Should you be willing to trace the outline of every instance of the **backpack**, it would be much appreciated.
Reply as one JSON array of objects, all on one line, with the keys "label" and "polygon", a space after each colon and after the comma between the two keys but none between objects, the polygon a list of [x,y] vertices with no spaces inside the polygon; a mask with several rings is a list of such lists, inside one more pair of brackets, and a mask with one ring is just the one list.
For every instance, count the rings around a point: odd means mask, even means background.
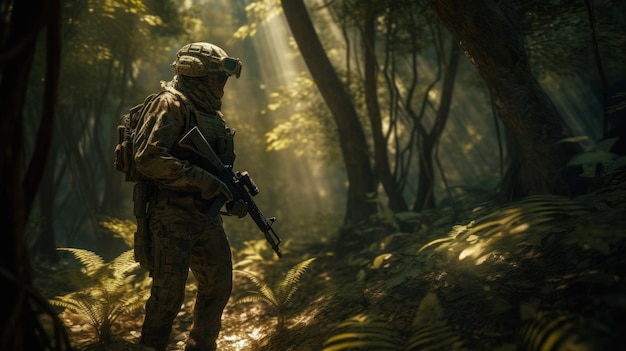
[{"label": "backpack", "polygon": [[[144,181],[148,181],[148,179],[135,169],[134,162],[134,141],[136,136],[144,121],[143,113],[146,108],[150,106],[155,99],[160,93],[152,93],[145,98],[144,102],[133,107],[125,114],[120,117],[121,123],[117,128],[118,142],[115,148],[114,165],[116,170],[125,174],[126,181],[137,183]],[[171,93],[183,102],[188,108],[189,112],[186,121],[186,131],[193,124],[195,112],[195,108],[191,102],[180,92],[170,87],[166,87],[165,90]]]},{"label": "backpack", "polygon": [[146,97],[145,101],[133,107],[120,118],[121,124],[117,127],[118,142],[115,148],[114,165],[116,170],[125,174],[125,180],[131,182],[139,182],[146,179],[135,168],[133,160],[134,152],[134,140],[139,128],[143,125],[143,112],[155,99],[160,94],[154,93]]}]

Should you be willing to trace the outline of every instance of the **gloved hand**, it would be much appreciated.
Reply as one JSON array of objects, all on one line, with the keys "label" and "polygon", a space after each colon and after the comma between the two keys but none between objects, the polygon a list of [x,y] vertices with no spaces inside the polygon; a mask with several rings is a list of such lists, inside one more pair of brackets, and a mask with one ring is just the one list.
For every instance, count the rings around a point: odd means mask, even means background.
[{"label": "gloved hand", "polygon": [[223,194],[227,199],[228,202],[233,200],[232,194],[225,183],[220,180],[216,177],[208,173],[209,177],[206,182],[207,186],[206,190],[202,191],[201,196],[204,199],[208,200]]},{"label": "gloved hand", "polygon": [[226,203],[226,207],[228,215],[236,215],[238,218],[242,218],[246,216],[248,212],[248,203],[242,200],[239,200],[235,201],[230,201]]}]

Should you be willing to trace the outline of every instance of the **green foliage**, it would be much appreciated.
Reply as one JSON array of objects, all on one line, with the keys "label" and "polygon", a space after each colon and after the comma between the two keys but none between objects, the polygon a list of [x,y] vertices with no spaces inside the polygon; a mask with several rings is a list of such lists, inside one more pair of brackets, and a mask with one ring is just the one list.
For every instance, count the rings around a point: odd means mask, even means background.
[{"label": "green foliage", "polygon": [[262,302],[272,307],[277,317],[277,330],[282,330],[287,316],[287,308],[292,298],[300,285],[300,278],[316,258],[314,257],[305,260],[295,265],[288,271],[283,279],[272,286],[254,273],[248,271],[236,270],[234,272],[241,274],[247,278],[253,283],[255,290],[248,291],[242,296],[235,300],[235,304],[255,302]]},{"label": "green foliage", "polygon": [[449,233],[448,237],[437,239],[423,246],[418,252],[422,252],[431,247],[435,247],[435,252],[445,252],[451,255],[456,255],[459,261],[469,260],[478,265],[482,264],[488,259],[499,255],[508,256],[522,253],[533,247],[539,247],[543,241],[551,234],[559,235],[558,240],[564,240],[567,236],[568,230],[555,220],[574,219],[591,213],[592,209],[579,202],[561,197],[548,195],[535,195],[505,206],[487,205],[480,210],[483,215],[466,225],[456,225]]},{"label": "green foliage", "polygon": [[418,350],[422,351],[447,350],[464,350],[464,342],[449,325],[435,293],[429,292],[421,301],[411,327],[412,331],[407,340],[403,340],[398,332],[384,318],[363,313],[350,318],[338,325],[336,334],[325,341],[323,351],[364,350],[371,350],[382,351],[389,350],[393,351],[400,350],[405,351]]},{"label": "green foliage", "polygon": [[137,275],[138,264],[134,260],[133,250],[126,251],[110,262],[106,263],[99,255],[88,250],[73,248],[59,248],[58,250],[70,252],[82,265],[82,269],[69,275],[63,275],[67,280],[62,283],[74,286],[80,286],[80,290],[63,295],[56,296],[49,300],[52,305],[62,307],[69,310],[85,320],[93,328],[100,343],[106,345],[111,342],[111,328],[119,317],[137,310],[143,307],[147,299],[149,290],[145,285],[146,277]]},{"label": "green foliage", "polygon": [[[243,243],[244,247],[238,250],[234,250],[235,262],[233,268],[239,268],[249,266],[256,263],[274,261],[278,260],[278,258],[268,243],[266,239],[261,239],[257,240],[248,240]],[[284,249],[285,243],[282,243]]]},{"label": "green foliage", "polygon": [[265,134],[267,145],[267,151],[278,151],[290,148],[299,156],[304,155],[327,161],[337,162],[340,158],[338,136],[334,131],[332,116],[323,102],[316,86],[307,73],[302,72],[289,86],[279,87],[269,95],[270,100],[267,107],[269,111],[289,110],[295,107],[296,112],[290,113],[288,119],[278,124],[270,131]]},{"label": "green foliage", "polygon": [[134,220],[124,220],[116,218],[108,218],[100,222],[101,225],[111,231],[115,237],[121,238],[128,246],[129,248],[133,248],[134,240],[134,234],[136,230],[136,224]]},{"label": "green foliage", "polygon": [[276,16],[282,13],[282,8],[279,0],[264,0],[262,1],[252,1],[245,8],[248,19],[247,23],[239,27],[233,35],[234,38],[241,40],[252,37],[255,35],[258,28],[269,21]]},{"label": "green foliage", "polygon": [[[127,84],[128,66],[134,62],[145,60],[151,62],[161,59],[166,60],[167,48],[159,35],[175,35],[180,33],[180,23],[168,23],[153,10],[147,6],[145,1],[105,1],[91,0],[85,4],[81,2],[68,2],[64,8],[63,16],[65,25],[62,70],[63,79],[60,85],[61,91],[61,102],[82,106],[87,102],[97,100],[106,94],[125,93],[126,86],[116,84]],[[160,7],[170,6],[163,3]]]},{"label": "green foliage", "polygon": [[[599,172],[603,174],[613,173],[622,169],[626,166],[626,157],[615,154],[610,151],[612,147],[619,138],[609,138],[596,143],[588,150],[576,155],[568,162],[567,166],[580,166],[584,169],[580,176],[590,178],[597,177]],[[563,140],[566,142],[570,140]]]},{"label": "green foliage", "polygon": [[[623,221],[625,191],[623,186],[595,195],[612,201],[570,199],[554,196],[534,196],[512,203],[481,202],[461,214],[437,211],[431,221],[427,212],[417,215],[403,214],[415,230],[408,233],[393,232],[361,252],[351,263],[360,267],[359,278],[364,284],[360,287],[350,287],[348,294],[354,296],[362,292],[372,310],[389,312],[395,318],[389,322],[369,311],[345,321],[325,344],[324,351],[355,350],[400,350],[449,349],[480,344],[476,349],[511,350],[565,350],[576,342],[586,350],[611,349],[609,343],[616,340],[615,330],[620,328],[625,304],[621,272],[625,234]],[[422,301],[417,315],[424,318],[418,331],[414,323],[410,333],[403,328],[401,316],[392,309],[411,309],[411,297],[423,289],[435,290],[443,300],[440,308],[426,308],[438,304]],[[452,331],[444,321],[444,312],[464,332]],[[437,345],[439,341],[446,342],[457,339],[457,346]],[[536,305],[529,308],[528,299],[537,299]],[[427,346],[419,343],[427,339],[433,343]]]},{"label": "green foliage", "polygon": [[439,350],[443,349],[456,350],[464,349],[462,340],[452,329],[448,324],[444,311],[439,302],[437,295],[432,292],[428,292],[420,303],[418,310],[412,324],[414,332],[410,337],[406,345],[405,350]]},{"label": "green foliage", "polygon": [[350,318],[338,325],[338,330],[336,334],[325,341],[323,351],[359,350],[357,349],[370,350],[398,350],[400,335],[383,318],[366,314],[360,314]]},{"label": "green foliage", "polygon": [[521,342],[524,350],[607,350],[613,347],[608,340],[611,340],[607,327],[598,322],[589,320],[579,315],[562,311],[538,311],[533,314],[533,317],[526,321],[521,329]]}]

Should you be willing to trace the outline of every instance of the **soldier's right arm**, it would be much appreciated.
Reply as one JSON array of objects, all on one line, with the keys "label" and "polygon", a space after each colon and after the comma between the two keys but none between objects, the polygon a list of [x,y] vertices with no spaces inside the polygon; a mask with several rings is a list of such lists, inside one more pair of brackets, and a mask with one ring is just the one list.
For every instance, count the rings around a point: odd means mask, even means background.
[{"label": "soldier's right arm", "polygon": [[201,192],[205,198],[210,198],[229,190],[220,180],[202,168],[192,164],[188,161],[180,159],[172,155],[171,151],[184,131],[187,114],[186,107],[172,93],[164,93],[159,95],[144,113],[144,123],[139,130],[135,142],[134,160],[136,169],[147,177],[166,187],[182,191]]}]

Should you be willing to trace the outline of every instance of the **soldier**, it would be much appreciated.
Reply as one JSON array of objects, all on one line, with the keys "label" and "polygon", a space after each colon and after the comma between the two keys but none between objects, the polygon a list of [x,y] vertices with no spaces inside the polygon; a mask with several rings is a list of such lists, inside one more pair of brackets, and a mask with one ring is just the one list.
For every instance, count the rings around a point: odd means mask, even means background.
[{"label": "soldier", "polygon": [[[193,313],[193,322],[184,350],[216,350],[216,342],[221,326],[221,317],[232,290],[232,266],[230,246],[219,214],[212,218],[206,214],[213,200],[221,194],[232,200],[232,195],[227,186],[211,173],[211,167],[200,157],[177,143],[190,127],[196,125],[225,165],[232,165],[235,159],[233,140],[235,130],[227,127],[221,108],[223,89],[230,75],[239,78],[242,66],[239,59],[229,57],[223,49],[211,43],[195,42],[184,46],[179,50],[173,63],[176,73],[170,82],[160,82],[163,90],[144,112],[144,124],[140,127],[135,140],[134,159],[136,170],[142,174],[150,185],[149,207],[147,225],[150,235],[148,262],[139,262],[149,269],[152,277],[151,294],[147,302],[140,343],[158,350],[166,350],[174,320],[180,310],[185,297],[185,289],[189,268],[197,280],[198,288]],[[228,201],[225,207],[228,215],[235,215],[242,219],[247,213],[247,203]]]}]

